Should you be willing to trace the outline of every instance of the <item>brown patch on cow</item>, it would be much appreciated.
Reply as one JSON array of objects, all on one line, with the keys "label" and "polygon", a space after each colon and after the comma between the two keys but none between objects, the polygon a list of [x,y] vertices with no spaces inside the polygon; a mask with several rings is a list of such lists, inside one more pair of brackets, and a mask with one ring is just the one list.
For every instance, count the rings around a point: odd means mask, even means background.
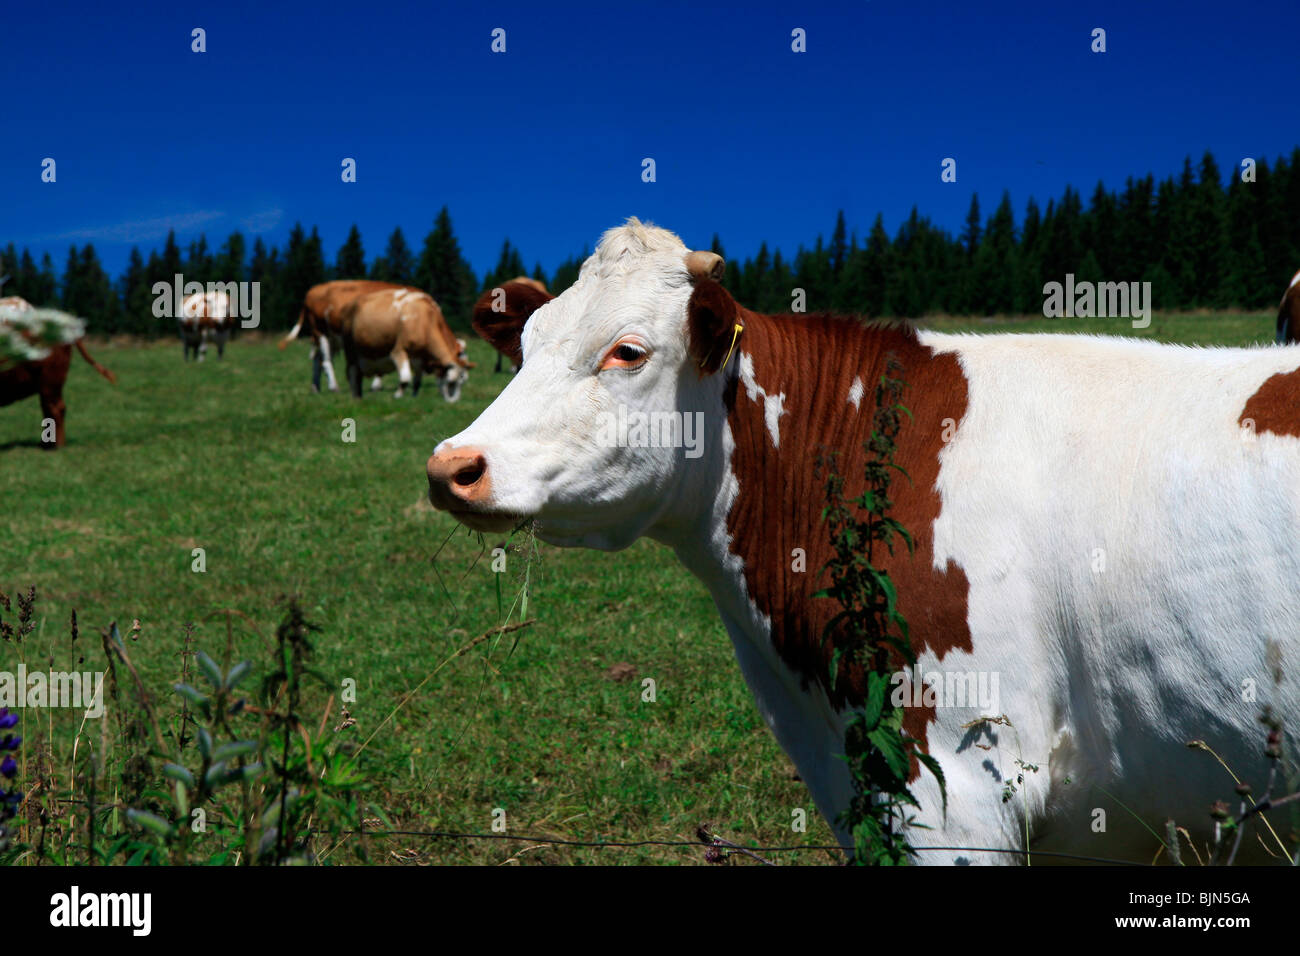
[{"label": "brown patch on cow", "polygon": [[[46,448],[59,448],[64,444],[66,404],[63,398],[63,390],[71,363],[73,344],[60,344],[49,348],[48,354],[43,359],[22,361],[0,367],[0,408],[34,395],[39,398],[43,418],[53,419],[55,427],[55,442]],[[82,340],[78,339],[74,344],[85,360],[111,383],[116,383],[114,374],[94,360],[87,351]],[[35,343],[35,338],[28,336],[29,341]]]},{"label": "brown patch on cow", "polygon": [[[908,622],[914,651],[943,657],[953,650],[973,650],[967,619],[968,582],[964,570],[950,561],[945,570],[933,569],[933,526],[943,506],[936,488],[946,418],[961,423],[967,408],[967,381],[955,357],[921,346],[913,330],[824,315],[767,316],[741,309],[717,283],[699,283],[688,311],[693,347],[721,362],[736,321],[745,327],[736,351],[752,357],[755,380],[768,396],[784,393],[783,413],[778,420],[779,448],[773,447],[761,398],[751,402],[743,385],[727,390],[728,419],[736,443],[732,464],[740,490],[726,521],[733,552],[743,560],[747,589],[759,610],[771,619],[773,641],[781,658],[809,684],[821,686],[837,709],[863,702],[866,673],[843,654],[832,688],[831,665],[836,650],[849,647],[847,635],[827,640],[823,630],[841,607],[833,600],[812,595],[830,582],[822,570],[832,555],[829,533],[823,523],[824,483],[813,474],[820,452],[838,451],[838,471],[846,477],[845,496],[860,493],[877,385],[891,356],[902,364],[898,374],[907,384],[901,401],[913,415],[903,417],[895,460],[910,477],[896,476],[891,487],[893,514],[914,537],[914,553],[898,540],[893,554],[874,559],[887,571],[898,591],[898,608]],[[904,730],[925,745],[925,727],[934,717],[932,708],[905,708]],[[806,551],[806,572],[790,569],[795,547]],[[855,377],[864,384],[858,409],[847,400]]]},{"label": "brown patch on cow", "polygon": [[[500,353],[511,360],[517,366],[523,365],[521,338],[524,326],[533,313],[542,305],[554,298],[538,281],[526,277],[512,280],[484,292],[474,306],[472,323],[474,330]],[[493,306],[497,299],[496,292],[498,287],[504,295],[504,311],[494,311]]]},{"label": "brown patch on cow", "polygon": [[1256,433],[1268,432],[1278,435],[1300,436],[1300,367],[1290,372],[1275,374],[1268,378],[1247,401],[1237,423],[1245,427],[1252,427],[1246,423],[1251,422]]},{"label": "brown patch on cow", "polygon": [[[342,308],[359,296],[386,289],[415,288],[378,280],[334,280],[312,286],[305,295],[298,319],[298,337],[317,339],[326,335],[337,335],[341,333],[340,314]],[[291,339],[287,338],[278,343],[280,349],[286,348]]]}]

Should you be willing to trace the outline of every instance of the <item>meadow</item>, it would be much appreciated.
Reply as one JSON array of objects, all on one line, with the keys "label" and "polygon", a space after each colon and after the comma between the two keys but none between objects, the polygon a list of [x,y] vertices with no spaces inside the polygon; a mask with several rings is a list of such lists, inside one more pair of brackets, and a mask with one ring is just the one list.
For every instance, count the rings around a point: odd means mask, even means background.
[{"label": "meadow", "polygon": [[[43,661],[49,647],[65,647],[73,609],[85,638],[115,620],[124,628],[139,620],[129,644],[145,680],[163,695],[179,673],[184,625],[195,623],[198,645],[220,661],[226,656],[226,620],[233,621],[235,656],[262,662],[291,595],[318,626],[316,666],[333,681],[355,680],[354,730],[364,741],[365,817],[382,829],[489,833],[499,807],[511,832],[575,841],[693,841],[700,823],[742,845],[810,847],[778,854],[782,863],[838,863],[828,828],[757,713],[706,591],[659,545],[644,540],[618,554],[562,550],[514,536],[503,573],[494,572],[491,550],[504,542],[469,533],[427,504],[424,464],[436,442],[468,425],[509,380],[491,372],[494,355],[481,340],[469,343],[475,368],[458,404],[446,404],[432,385],[415,398],[393,399],[393,382],[357,403],[345,394],[312,394],[305,343],[279,351],[271,338],[243,337],[228,346],[225,361],[183,364],[179,342],[90,341],[91,353],[119,376],[113,388],[75,356],[66,391],[68,443],[58,454],[38,447],[39,405],[31,399],[0,410],[0,592],[37,588],[37,629],[23,644],[0,644],[0,670]],[[586,847],[394,835],[373,838],[374,863],[700,863],[699,846]],[[1240,345],[1272,341],[1273,313],[1158,313],[1145,331],[1114,320],[931,318],[923,324],[946,331],[1080,331],[1131,334],[1187,344]],[[56,763],[79,728],[80,714],[47,714]],[[506,619],[519,620],[525,579],[530,627],[459,650]],[[656,701],[642,702],[642,679],[655,680]],[[355,442],[344,442],[344,419],[355,419]],[[806,810],[806,831],[791,829],[797,809]],[[203,549],[205,570],[192,570],[196,548]]]}]

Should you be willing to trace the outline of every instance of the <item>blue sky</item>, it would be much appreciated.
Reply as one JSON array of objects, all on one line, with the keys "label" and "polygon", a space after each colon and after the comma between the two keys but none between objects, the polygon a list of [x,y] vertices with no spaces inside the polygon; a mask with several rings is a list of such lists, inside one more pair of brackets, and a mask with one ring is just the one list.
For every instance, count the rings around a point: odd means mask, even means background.
[{"label": "blue sky", "polygon": [[[1019,219],[1030,194],[1045,202],[1070,182],[1088,196],[1099,178],[1116,187],[1130,174],[1171,174],[1209,148],[1226,170],[1244,156],[1274,158],[1300,144],[1297,117],[1299,2],[939,3],[610,3],[591,4],[133,4],[113,13],[100,4],[12,4],[6,9],[0,74],[6,147],[0,151],[0,241],[52,253],[60,270],[69,244],[91,241],[115,276],[132,246],[159,247],[170,225],[184,244],[204,231],[214,247],[234,228],[281,245],[294,221],[318,225],[330,261],[355,221],[372,258],[398,224],[416,249],[441,205],[448,204],[464,250],[479,274],[492,266],[505,236],[548,271],[631,214],[654,221],[703,246],[718,231],[731,258],[752,255],[764,239],[790,253],[830,230],[840,207],[862,235],[880,210],[891,233],[912,206],[956,232],[976,191],[986,215],[1009,189]],[[358,160],[358,182],[340,182],[342,158]],[[207,53],[189,51],[193,27],[207,29]],[[939,181],[944,157],[957,158],[957,183]],[[42,158],[57,160],[57,183],[40,182]],[[1107,30],[1107,53],[1089,51],[1094,27]],[[807,53],[791,52],[791,29],[807,30]],[[506,29],[507,53],[489,51],[494,27]],[[641,182],[642,158],[656,159],[657,183]]]}]

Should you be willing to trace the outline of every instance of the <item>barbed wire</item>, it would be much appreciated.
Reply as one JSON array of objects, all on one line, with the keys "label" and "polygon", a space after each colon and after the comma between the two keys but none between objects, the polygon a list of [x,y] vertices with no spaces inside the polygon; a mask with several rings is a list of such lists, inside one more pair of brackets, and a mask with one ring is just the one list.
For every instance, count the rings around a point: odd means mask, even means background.
[{"label": "barbed wire", "polygon": [[[389,829],[348,831],[347,836],[403,836],[436,839],[450,839],[516,841],[538,844],[592,848],[636,848],[652,846],[774,853],[801,851],[831,851],[845,853],[845,848],[839,845],[808,844],[749,847],[713,837],[714,842],[699,840],[660,840],[650,839],[630,841],[606,840],[579,840],[526,834],[458,832],[454,831]],[[916,852],[947,852],[992,853],[1063,859],[1109,865],[1146,867],[1147,863],[1058,852],[985,847],[934,846],[930,847],[915,847]]]}]

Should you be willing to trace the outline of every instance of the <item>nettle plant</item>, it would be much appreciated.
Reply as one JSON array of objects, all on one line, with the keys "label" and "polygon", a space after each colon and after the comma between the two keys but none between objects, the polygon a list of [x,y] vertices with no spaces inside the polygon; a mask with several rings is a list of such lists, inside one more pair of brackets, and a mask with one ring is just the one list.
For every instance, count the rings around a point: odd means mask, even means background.
[{"label": "nettle plant", "polygon": [[833,554],[822,570],[828,572],[832,583],[814,595],[838,601],[842,609],[825,625],[824,636],[836,649],[829,664],[832,690],[848,654],[865,675],[864,702],[853,714],[846,729],[845,754],[856,792],[841,820],[853,835],[855,865],[907,865],[915,854],[904,833],[905,826],[921,826],[908,811],[920,807],[907,782],[914,759],[935,775],[946,808],[946,786],[939,762],[920,749],[919,742],[903,733],[903,709],[894,705],[889,694],[891,673],[916,664],[906,621],[897,608],[897,592],[886,570],[876,563],[901,540],[910,553],[914,545],[908,531],[891,516],[890,485],[896,473],[908,476],[895,461],[896,438],[908,411],[900,402],[905,383],[899,375],[901,364],[891,355],[876,390],[871,436],[865,441],[864,489],[857,497],[845,498],[845,477],[837,471],[838,453],[825,451],[817,458],[817,475],[825,480],[825,502],[821,517],[829,530]]},{"label": "nettle plant", "polygon": [[[1270,707],[1265,706],[1259,717],[1265,736],[1263,751],[1269,767],[1262,794],[1240,776],[1202,739],[1189,741],[1187,747],[1210,754],[1234,780],[1237,808],[1235,813],[1229,800],[1215,801],[1209,812],[1213,827],[1213,837],[1203,857],[1192,842],[1187,830],[1169,819],[1166,824],[1166,839],[1160,841],[1171,862],[1178,865],[1183,863],[1179,840],[1181,835],[1199,862],[1209,865],[1234,865],[1251,824],[1256,824],[1255,838],[1268,856],[1292,866],[1300,866],[1300,765],[1288,751],[1287,738],[1282,721]],[[1274,680],[1281,687],[1280,663]]]},{"label": "nettle plant", "polygon": [[[101,721],[82,721],[66,757],[56,755],[54,731],[23,747],[31,756],[19,775],[28,791],[15,819],[10,822],[8,847],[0,847],[0,863],[279,865],[325,862],[340,845],[361,862],[367,859],[367,844],[361,832],[361,797],[367,789],[346,708],[337,727],[329,728],[333,684],[311,665],[310,633],[316,630],[293,601],[276,633],[269,663],[255,692],[245,691],[256,670],[250,660],[233,661],[233,621],[227,612],[224,665],[195,646],[194,628],[187,625],[183,636],[180,679],[157,700],[132,659],[131,644],[139,641],[142,629],[137,621],[124,635],[115,622],[101,632],[105,663],[106,712]],[[327,698],[318,720],[308,720],[306,684],[317,683]],[[74,612],[70,646],[75,656],[78,633]],[[39,717],[28,722],[40,734],[43,721]],[[56,649],[48,651],[52,668]]]}]

